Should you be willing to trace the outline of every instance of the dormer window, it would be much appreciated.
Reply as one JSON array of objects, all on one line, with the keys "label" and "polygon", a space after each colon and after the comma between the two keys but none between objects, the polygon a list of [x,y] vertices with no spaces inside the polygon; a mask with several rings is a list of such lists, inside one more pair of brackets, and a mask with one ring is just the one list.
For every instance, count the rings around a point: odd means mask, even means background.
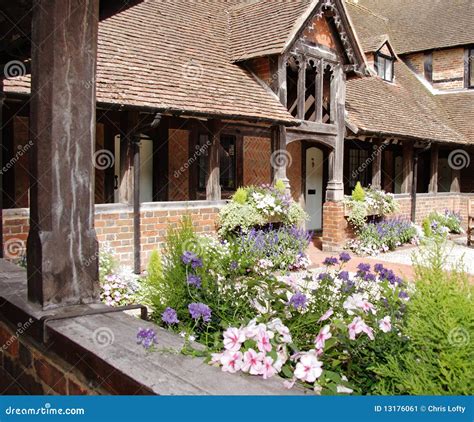
[{"label": "dormer window", "polygon": [[378,51],[375,55],[374,65],[377,73],[379,77],[380,77],[386,81],[391,82],[393,81],[394,71],[394,58],[390,56],[384,54]]}]

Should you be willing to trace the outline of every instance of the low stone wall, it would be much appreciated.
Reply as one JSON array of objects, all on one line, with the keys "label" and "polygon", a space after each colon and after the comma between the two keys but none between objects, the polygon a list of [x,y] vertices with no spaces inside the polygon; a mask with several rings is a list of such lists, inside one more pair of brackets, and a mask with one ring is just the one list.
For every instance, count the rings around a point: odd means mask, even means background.
[{"label": "low stone wall", "polygon": [[[151,251],[161,246],[165,241],[168,229],[172,227],[177,227],[184,216],[189,216],[197,233],[211,233],[216,231],[216,220],[220,209],[223,205],[224,201],[209,202],[205,201],[187,202],[143,203],[141,209],[141,252],[142,268],[146,267]],[[95,226],[99,244],[108,244],[114,251],[121,263],[128,265],[133,265],[133,212],[130,206],[119,204],[102,204],[95,207]],[[3,211],[4,255],[6,259],[17,260],[25,253],[29,227],[29,209],[11,209]]]}]

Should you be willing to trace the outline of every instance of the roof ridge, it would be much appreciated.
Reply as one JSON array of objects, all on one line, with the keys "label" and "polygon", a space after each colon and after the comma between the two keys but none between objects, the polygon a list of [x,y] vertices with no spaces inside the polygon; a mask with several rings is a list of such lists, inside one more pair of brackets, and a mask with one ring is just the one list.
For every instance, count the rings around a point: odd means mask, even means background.
[{"label": "roof ridge", "polygon": [[363,11],[367,12],[373,16],[387,23],[389,22],[389,18],[386,17],[378,14],[368,8],[364,6],[363,6],[357,2],[346,0],[346,4],[347,3],[354,7],[358,8]]}]

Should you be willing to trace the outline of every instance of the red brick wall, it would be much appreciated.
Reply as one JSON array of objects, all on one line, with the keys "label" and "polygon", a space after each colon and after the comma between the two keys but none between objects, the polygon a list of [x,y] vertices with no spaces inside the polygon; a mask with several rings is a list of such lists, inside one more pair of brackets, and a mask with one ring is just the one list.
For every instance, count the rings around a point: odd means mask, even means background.
[{"label": "red brick wall", "polygon": [[417,52],[419,53],[414,53],[404,56],[404,60],[406,60],[410,68],[415,71],[418,75],[423,76],[424,76],[424,53],[422,52]]},{"label": "red brick wall", "polygon": [[336,50],[336,43],[332,35],[327,21],[324,16],[318,19],[315,18],[308,26],[303,33],[303,39],[311,43],[316,44],[323,45],[331,49]]},{"label": "red brick wall", "polygon": [[[184,215],[189,215],[197,233],[210,233],[214,232],[219,209],[215,206],[204,205],[200,207],[195,206],[187,208],[183,204],[181,208],[175,207],[166,208],[144,207],[141,213],[141,238],[142,268],[146,268],[151,251],[163,245],[166,237],[168,228],[177,226]],[[96,210],[95,225],[97,236],[100,244],[108,244],[123,265],[133,265],[133,214],[130,208],[125,207],[104,205]],[[6,259],[17,261],[25,252],[29,226],[28,210],[22,209],[18,210],[5,210],[3,216],[4,247]]]},{"label": "red brick wall", "polygon": [[9,395],[26,395],[30,394],[39,395],[87,395],[110,394],[101,387],[92,387],[80,373],[57,356],[40,345],[36,345],[25,339],[25,333],[31,325],[32,319],[19,326],[14,328],[0,321],[0,391]]},{"label": "red brick wall", "polygon": [[247,62],[247,65],[256,76],[269,85],[271,85],[272,81],[272,75],[270,65],[270,61],[268,57],[261,57],[252,59]]},{"label": "red brick wall", "polygon": [[[433,86],[438,89],[462,89],[464,86],[464,48],[452,48],[448,49],[436,50],[433,53]],[[455,81],[437,83],[436,80],[451,79],[453,78],[460,79]]]},{"label": "red brick wall", "polygon": [[260,137],[244,137],[243,142],[244,155],[243,164],[243,186],[267,184],[271,183],[271,165],[270,161],[271,153],[271,142],[270,138]]}]

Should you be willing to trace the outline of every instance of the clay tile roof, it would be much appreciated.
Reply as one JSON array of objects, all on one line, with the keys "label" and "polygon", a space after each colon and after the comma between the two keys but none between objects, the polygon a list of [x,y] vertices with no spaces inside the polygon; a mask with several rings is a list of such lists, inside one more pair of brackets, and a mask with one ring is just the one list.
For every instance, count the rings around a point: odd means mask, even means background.
[{"label": "clay tile roof", "polygon": [[467,143],[467,139],[458,131],[445,110],[441,107],[436,97],[428,91],[402,61],[396,61],[395,66],[395,83],[387,83],[377,76],[349,80],[347,84],[347,107],[349,121],[363,131],[371,133],[382,133],[397,137],[410,137],[427,140],[444,142]]},{"label": "clay tile roof", "polygon": [[251,0],[235,6],[229,10],[231,60],[236,61],[267,55],[281,53],[294,34],[318,2],[313,0]]},{"label": "clay tile roof", "polygon": [[[180,0],[146,0],[139,4],[100,22],[97,73],[97,100],[104,103],[146,107],[153,109],[227,117],[293,123],[294,119],[281,104],[276,96],[264,88],[243,68],[229,60],[228,29],[228,14],[226,9],[235,5],[239,1],[219,0],[196,1]],[[5,80],[5,91],[29,92],[29,77],[19,80]]]},{"label": "clay tile roof", "polygon": [[472,91],[437,95],[436,98],[446,111],[453,126],[474,144],[474,91]]},{"label": "clay tile roof", "polygon": [[[367,25],[366,18],[362,17],[364,23],[360,23],[361,11],[368,10],[372,15],[370,25],[377,25],[384,21],[391,39],[392,43],[399,54],[474,43],[474,2],[470,0],[358,0],[355,5],[353,0],[347,1],[350,7],[351,15],[364,45],[365,34],[360,29],[362,25]],[[371,34],[378,34],[387,33],[387,29],[383,30],[379,29]]]}]

